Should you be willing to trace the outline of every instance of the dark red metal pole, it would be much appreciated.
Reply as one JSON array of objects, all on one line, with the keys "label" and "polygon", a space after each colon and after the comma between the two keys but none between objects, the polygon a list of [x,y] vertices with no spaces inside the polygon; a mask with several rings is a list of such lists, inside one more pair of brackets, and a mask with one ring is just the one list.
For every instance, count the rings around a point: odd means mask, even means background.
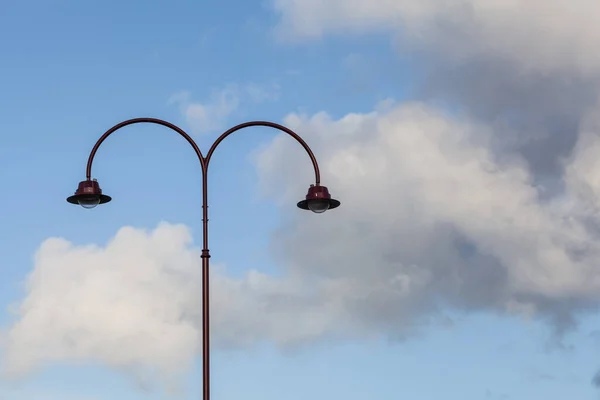
[{"label": "dark red metal pole", "polygon": [[202,264],[202,361],[203,383],[203,400],[210,400],[210,273],[209,264],[210,254],[208,246],[208,168],[211,157],[218,146],[227,136],[243,128],[255,126],[263,126],[273,128],[283,132],[294,138],[305,150],[311,159],[315,174],[315,185],[320,186],[320,173],[317,161],[311,149],[299,135],[286,127],[278,124],[266,121],[253,121],[240,124],[228,130],[218,137],[209,150],[205,158],[194,140],[184,131],[175,125],[160,119],[150,118],[137,118],[121,122],[108,130],[98,139],[89,156],[86,169],[86,179],[91,180],[91,171],[94,158],[101,144],[115,131],[126,126],[138,123],[150,123],[157,124],[167,127],[180,134],[193,148],[199,160],[202,171],[202,222],[203,246],[201,254]]},{"label": "dark red metal pole", "polygon": [[208,246],[208,193],[207,164],[205,159],[203,159],[202,190],[202,198],[203,248],[201,253],[202,265],[202,360],[203,382],[203,400],[210,400],[210,290],[210,273],[209,264],[210,254]]}]

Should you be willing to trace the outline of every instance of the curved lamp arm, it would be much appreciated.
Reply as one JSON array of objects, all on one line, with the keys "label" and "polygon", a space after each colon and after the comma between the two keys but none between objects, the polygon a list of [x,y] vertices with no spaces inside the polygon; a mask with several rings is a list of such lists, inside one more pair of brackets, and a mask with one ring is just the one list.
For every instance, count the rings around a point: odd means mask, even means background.
[{"label": "curved lamp arm", "polygon": [[276,129],[287,134],[296,140],[305,150],[309,156],[313,165],[315,176],[315,182],[316,186],[320,186],[320,172],[317,160],[312,151],[305,141],[300,136],[290,129],[282,125],[276,123],[265,121],[250,121],[238,125],[231,128],[218,137],[209,150],[204,160],[205,169],[208,169],[209,163],[215,150],[224,139],[233,133],[244,128],[256,126],[262,126]]},{"label": "curved lamp arm", "polygon": [[195,141],[184,130],[169,122],[160,119],[152,118],[137,118],[124,121],[112,127],[108,130],[99,138],[91,151],[87,162],[86,171],[86,178],[90,181],[92,175],[91,171],[94,158],[101,144],[112,134],[116,131],[126,126],[141,123],[151,123],[161,125],[167,127],[181,135],[193,148],[201,164],[204,173],[207,169],[211,158],[215,150],[224,139],[233,133],[244,128],[255,126],[262,126],[276,129],[287,134],[296,140],[305,150],[309,156],[313,165],[315,176],[315,185],[320,186],[320,172],[317,160],[309,146],[300,136],[290,129],[282,125],[276,123],[265,121],[252,121],[240,124],[231,128],[218,137],[209,150],[206,157],[203,156],[201,151]]},{"label": "curved lamp arm", "polygon": [[186,140],[193,148],[201,164],[203,174],[205,170],[205,159],[196,143],[184,130],[173,124],[163,120],[154,118],[136,118],[134,119],[126,120],[114,126],[107,131],[98,139],[89,156],[86,169],[86,176],[87,180],[91,180],[91,171],[94,158],[101,144],[113,133],[123,127],[139,123],[151,123],[161,125],[167,127],[176,132],[186,139]]}]

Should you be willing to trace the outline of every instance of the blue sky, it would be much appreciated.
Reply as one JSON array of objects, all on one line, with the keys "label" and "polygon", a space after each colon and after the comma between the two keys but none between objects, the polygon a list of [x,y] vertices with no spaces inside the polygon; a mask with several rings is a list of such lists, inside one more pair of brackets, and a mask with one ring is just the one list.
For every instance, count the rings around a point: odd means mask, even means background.
[{"label": "blue sky", "polygon": [[[586,59],[585,38],[570,57],[572,63],[548,56],[568,48],[574,37],[566,27],[548,40],[556,45],[515,55],[491,39],[496,32],[467,29],[454,35],[430,29],[435,13],[422,3],[422,14],[411,12],[411,2],[372,2],[381,13],[333,1],[3,2],[0,9],[0,323],[6,333],[0,359],[10,373],[19,362],[30,363],[20,378],[0,380],[0,400],[167,399],[164,375],[191,357],[192,367],[181,370],[182,400],[200,398],[202,377],[195,346],[156,332],[156,346],[147,356],[123,346],[118,333],[106,340],[71,309],[91,307],[106,325],[132,323],[124,331],[139,339],[137,327],[166,322],[143,317],[155,309],[136,303],[141,312],[138,320],[130,305],[136,287],[102,274],[103,269],[144,281],[158,292],[143,291],[140,302],[156,297],[162,307],[196,314],[199,304],[182,297],[183,307],[174,298],[190,289],[171,281],[163,293],[155,275],[176,266],[201,243],[200,168],[185,141],[163,128],[143,124],[117,131],[97,153],[93,171],[112,203],[89,212],[64,201],[84,178],[86,159],[97,137],[123,119],[145,116],[163,118],[189,131],[205,153],[218,133],[237,123],[257,119],[289,124],[312,145],[323,168],[323,183],[339,196],[343,206],[322,216],[302,214],[291,199],[299,200],[311,182],[310,162],[296,144],[280,141],[276,131],[249,128],[223,142],[210,166],[210,247],[217,275],[224,280],[213,289],[230,289],[217,295],[212,383],[214,399],[596,399],[597,391],[590,382],[598,367],[595,214],[576,188],[550,193],[550,200],[541,200],[538,177],[596,193],[596,168],[585,150],[594,148],[593,103],[565,111],[565,130],[558,135],[573,135],[573,147],[564,150],[571,168],[539,171],[532,159],[542,153],[554,158],[565,155],[552,147],[552,129],[527,116],[556,114],[564,102],[544,101],[544,93],[532,94],[532,109],[522,108],[516,88],[555,75],[561,81],[588,83],[597,87],[595,59]],[[507,43],[526,37],[533,43],[545,34],[549,15],[516,1],[505,13],[528,13],[531,31],[483,6],[481,21],[470,21],[477,29],[494,21],[510,31],[511,22],[520,27],[503,39]],[[125,225],[167,235],[179,233],[157,228],[162,221],[188,226],[193,239],[118,239],[117,251],[99,254]],[[409,281],[401,295],[353,295],[401,276]],[[63,238],[73,244],[61,254],[38,250],[49,238]],[[577,4],[564,26],[576,25],[576,17],[598,11],[598,7]],[[156,368],[152,385],[140,384],[131,370]],[[566,103],[580,105],[579,83],[567,84]],[[571,217],[589,224],[569,226],[563,238],[560,224]],[[49,297],[47,314],[39,317],[39,293]],[[39,324],[56,322],[49,340]],[[152,264],[147,282],[136,273]],[[182,269],[192,281],[195,276],[184,260]],[[77,343],[74,350],[63,346],[67,336]],[[197,334],[193,318],[180,317]],[[95,273],[108,280],[96,288]],[[567,250],[585,249],[579,259]],[[334,292],[334,287],[353,287],[349,292]],[[558,340],[553,332],[570,327]],[[265,308],[244,308],[246,304],[262,304]],[[24,304],[21,315],[10,310]],[[25,284],[32,271],[42,271]]]}]

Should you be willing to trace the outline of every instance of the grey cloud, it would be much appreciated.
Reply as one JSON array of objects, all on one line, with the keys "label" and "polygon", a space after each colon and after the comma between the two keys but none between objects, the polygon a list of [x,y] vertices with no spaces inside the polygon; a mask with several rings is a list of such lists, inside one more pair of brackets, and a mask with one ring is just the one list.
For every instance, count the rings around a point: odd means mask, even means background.
[{"label": "grey cloud", "polygon": [[598,371],[594,376],[592,379],[592,383],[595,387],[600,388],[600,371]]},{"label": "grey cloud", "polygon": [[[276,0],[275,9],[281,14],[281,23],[291,27],[296,39],[305,40],[330,34],[349,35],[388,31],[394,48],[418,68],[413,98],[429,104],[443,105],[453,119],[470,121],[478,132],[465,138],[466,146],[480,146],[490,152],[495,167],[501,171],[511,167],[521,170],[526,178],[519,182],[534,192],[530,210],[506,206],[511,212],[495,214],[497,218],[514,218],[506,226],[488,221],[489,232],[465,230],[466,214],[457,215],[457,209],[432,216],[400,216],[395,226],[385,223],[410,203],[416,211],[429,201],[427,197],[413,198],[413,187],[395,183],[398,178],[406,174],[401,168],[428,168],[438,171],[439,189],[447,187],[446,196],[462,198],[460,191],[476,190],[458,180],[453,187],[444,186],[448,176],[439,164],[417,166],[396,164],[398,172],[385,174],[371,170],[355,176],[356,185],[366,182],[358,177],[369,176],[371,190],[381,196],[391,196],[397,203],[376,201],[383,218],[364,217],[355,229],[365,233],[345,242],[347,248],[359,248],[375,256],[370,265],[392,277],[391,271],[414,265],[429,272],[427,283],[397,306],[395,321],[405,329],[407,317],[424,318],[442,305],[468,310],[509,311],[547,320],[554,329],[552,344],[568,351],[570,347],[561,340],[565,334],[576,327],[579,314],[597,312],[598,298],[582,287],[568,293],[550,295],[528,287],[515,288],[516,268],[534,280],[539,279],[558,288],[585,270],[591,280],[598,261],[599,218],[599,158],[597,113],[600,88],[600,61],[594,48],[600,33],[593,21],[600,13],[600,6],[594,2],[582,0],[569,3],[540,1],[420,1],[371,2],[369,10],[363,9],[358,1],[332,1],[324,8],[323,3],[294,0]],[[365,257],[350,253],[329,263],[359,268]],[[289,243],[280,242],[278,248],[287,250],[287,260],[302,260],[302,249],[289,250]],[[369,314],[388,322],[395,317],[393,311],[380,311],[373,304]],[[519,193],[496,193],[493,185],[484,187],[491,195],[508,200]],[[326,133],[318,123],[298,124],[298,129]],[[459,157],[447,143],[439,143],[446,157]],[[563,275],[547,276],[551,265],[563,265]],[[517,242],[502,246],[509,236],[520,237],[526,244],[524,248]],[[541,238],[548,234],[546,246],[526,237],[531,234]],[[329,139],[324,147],[351,150]],[[345,215],[345,226],[351,226],[360,217]],[[405,133],[397,132],[388,124],[389,135],[413,134],[407,126]],[[407,151],[418,152],[421,148],[398,151],[394,157],[407,157]],[[361,154],[364,163],[375,162],[371,155]],[[356,139],[356,147],[374,136],[365,134],[365,139]],[[482,200],[481,207],[494,207],[488,198]],[[481,239],[492,231],[496,232],[490,242]],[[554,229],[572,231],[565,237]],[[525,267],[534,258],[536,267]],[[528,218],[529,212],[538,213],[538,217]],[[393,329],[386,325],[381,331],[389,332]],[[354,190],[345,196],[359,196]],[[474,216],[478,205],[471,204]],[[388,303],[384,310],[395,310]],[[424,126],[420,134],[428,135]],[[472,153],[463,157],[477,157]]]},{"label": "grey cloud", "polygon": [[[347,282],[345,308],[356,321],[364,321],[383,334],[403,336],[445,307],[473,310],[519,313],[548,319],[556,329],[556,339],[575,325],[577,312],[595,310],[599,298],[590,290],[597,278],[593,266],[598,258],[597,233],[569,216],[570,210],[559,204],[565,199],[577,199],[576,194],[569,192],[554,195],[551,200],[543,199],[528,166],[517,153],[510,157],[498,156],[492,144],[498,129],[481,123],[462,121],[424,105],[412,104],[366,115],[349,115],[335,122],[322,114],[309,118],[291,115],[286,123],[307,134],[325,161],[324,178],[345,202],[343,207],[320,219],[299,219],[291,222],[275,235],[273,247],[283,263],[306,274]],[[304,160],[290,156],[293,144],[283,139],[274,141],[259,163],[265,187],[285,187]],[[285,196],[290,199],[299,195],[290,188]],[[310,179],[308,174],[297,179]]]},{"label": "grey cloud", "polygon": [[[594,49],[600,32],[593,20],[600,14],[600,6],[595,2],[580,0],[569,3],[536,0],[500,1],[444,1],[430,0],[415,2],[408,0],[371,2],[367,10],[360,1],[332,0],[325,8],[324,3],[295,0],[275,0],[274,7],[295,39],[306,40],[330,34],[349,36],[377,32],[388,32],[397,52],[410,57],[419,70],[414,98],[427,103],[445,105],[458,120],[468,119],[481,131],[464,138],[473,146],[481,146],[489,151],[500,170],[511,166],[522,171],[535,198],[533,208],[550,218],[561,207],[562,219],[575,222],[573,237],[558,245],[555,238],[550,239],[545,254],[554,246],[562,246],[563,258],[573,268],[596,258],[598,249],[590,242],[598,239],[596,165],[592,160],[597,140],[597,126],[589,126],[589,120],[596,114],[600,80],[600,59]],[[467,309],[480,308],[493,310],[503,306],[529,314],[533,312],[550,320],[558,339],[575,326],[578,312],[595,312],[598,299],[575,293],[556,297],[530,291],[510,289],[514,274],[505,257],[482,246],[481,240],[463,229],[461,219],[444,220],[436,219],[431,226],[423,227],[422,220],[401,222],[407,228],[379,226],[385,238],[375,244],[371,253],[386,254],[389,259],[372,261],[377,266],[394,264],[390,260],[434,266],[427,285],[428,293],[419,304],[426,310],[441,298],[447,304]],[[538,224],[537,217],[529,222],[516,223],[503,234],[512,235],[527,224]],[[503,250],[520,254],[510,262],[521,263],[527,252],[507,247]],[[393,190],[386,186],[395,178],[389,174],[386,183],[374,189],[388,194]],[[306,130],[320,130],[319,125],[299,125]],[[515,209],[514,219],[526,218]],[[373,231],[378,225],[363,221]],[[356,145],[364,145],[366,137],[357,140]],[[329,140],[327,146],[343,148]],[[291,252],[287,255],[294,261],[298,256]],[[439,180],[442,184],[446,176],[440,172]],[[445,148],[444,154],[449,155],[453,149]],[[407,156],[400,151],[396,157]]]},{"label": "grey cloud", "polygon": [[510,153],[516,151],[526,158],[527,162],[538,179],[546,184],[561,173],[561,160],[570,154],[577,140],[581,121],[594,105],[597,99],[599,85],[596,79],[591,80],[575,76],[531,74],[524,73],[514,66],[498,60],[489,60],[474,60],[454,68],[444,68],[442,61],[435,63],[424,79],[418,95],[425,100],[442,100],[456,107],[468,115],[494,127],[498,134],[495,140],[497,148]]}]

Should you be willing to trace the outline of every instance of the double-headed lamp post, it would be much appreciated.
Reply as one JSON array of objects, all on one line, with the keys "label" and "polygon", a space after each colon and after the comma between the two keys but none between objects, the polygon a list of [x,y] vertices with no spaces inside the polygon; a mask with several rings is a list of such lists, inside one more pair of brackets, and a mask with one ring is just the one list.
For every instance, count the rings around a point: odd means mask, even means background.
[{"label": "double-headed lamp post", "polygon": [[185,131],[175,125],[163,120],[152,118],[138,118],[124,121],[112,127],[101,136],[94,146],[89,156],[86,169],[86,180],[79,183],[75,194],[67,198],[68,202],[89,209],[111,201],[111,197],[103,193],[97,181],[92,179],[91,169],[94,157],[100,146],[111,134],[123,127],[139,123],[150,123],[164,126],[178,133],[192,146],[198,158],[202,172],[203,246],[201,255],[202,263],[202,354],[203,386],[203,400],[210,400],[210,343],[209,320],[209,261],[210,255],[208,245],[208,207],[207,174],[210,161],[215,150],[224,139],[231,134],[241,129],[254,126],[263,126],[273,128],[283,132],[295,139],[306,151],[312,162],[315,174],[315,185],[310,185],[306,197],[296,204],[300,209],[321,213],[339,206],[340,202],[332,198],[327,188],[320,185],[320,173],[317,161],[311,149],[301,137],[287,127],[272,122],[262,121],[254,121],[243,123],[231,128],[218,137],[209,150],[205,157],[195,142]]}]

